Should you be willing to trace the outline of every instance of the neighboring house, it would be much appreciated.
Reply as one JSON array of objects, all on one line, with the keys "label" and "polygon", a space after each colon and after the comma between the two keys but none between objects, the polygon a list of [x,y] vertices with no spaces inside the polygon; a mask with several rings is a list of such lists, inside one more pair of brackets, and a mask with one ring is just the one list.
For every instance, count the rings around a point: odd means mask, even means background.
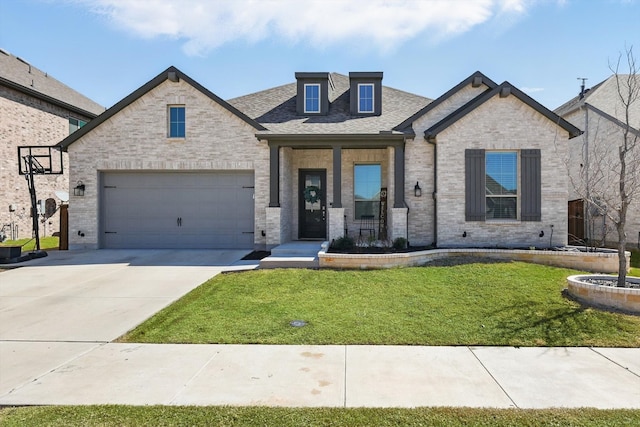
[{"label": "neighboring house", "polygon": [[[0,183],[0,227],[8,239],[32,237],[31,204],[26,178],[18,173],[18,146],[52,146],[102,112],[104,108],[21,59],[10,54],[0,48]],[[68,191],[69,185],[67,168],[68,164],[66,153],[62,158],[64,174],[60,175],[36,176],[34,180],[38,199],[45,201],[46,208],[39,220],[41,236],[50,235],[59,230],[59,221],[57,211],[61,200],[55,195],[55,191]]]},{"label": "neighboring house", "polygon": [[[556,109],[555,112],[584,131],[582,137],[571,140],[568,167],[570,176],[569,199],[569,241],[582,244],[585,240],[604,245],[610,245],[616,242],[618,238],[613,222],[604,214],[602,207],[606,205],[613,206],[619,204],[618,187],[620,164],[618,150],[626,124],[625,112],[619,97],[615,74],[589,89],[585,89],[583,84],[580,94]],[[626,232],[629,244],[640,244],[640,193],[628,210]],[[629,111],[630,132],[632,137],[640,138],[640,100],[637,100]],[[627,159],[628,164],[627,173],[636,175],[635,181],[640,182],[639,170],[640,158],[640,150],[636,148]],[[600,200],[600,206],[587,203],[585,199]],[[630,75],[619,75],[622,82]]]},{"label": "neighboring house", "polygon": [[498,85],[478,71],[434,101],[382,85],[382,72],[330,73],[295,73],[296,82],[227,101],[226,102],[174,67],[170,67],[59,144],[70,155],[71,183],[81,180],[86,186],[84,196],[70,196],[70,247],[111,248],[270,248],[292,240],[333,240],[346,234],[359,238],[362,218],[373,214],[375,238],[407,238],[412,245],[507,247],[563,245],[567,239],[567,179],[556,175],[566,154],[567,139],[579,135],[581,131],[506,82]]}]

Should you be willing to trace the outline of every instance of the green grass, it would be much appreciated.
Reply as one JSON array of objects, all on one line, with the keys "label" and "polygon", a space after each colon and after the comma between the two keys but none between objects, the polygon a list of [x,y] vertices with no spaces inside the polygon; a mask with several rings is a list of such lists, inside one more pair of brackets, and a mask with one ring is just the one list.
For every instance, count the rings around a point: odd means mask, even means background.
[{"label": "green grass", "polygon": [[634,426],[640,425],[640,410],[559,409],[539,410],[448,408],[381,409],[375,408],[278,408],[256,407],[183,407],[149,406],[132,407],[128,406],[60,406],[56,407],[37,407],[5,408],[0,410],[0,426],[105,426],[250,426],[277,426],[281,427],[296,426],[312,427],[317,426],[454,426]]},{"label": "green grass", "polygon": [[630,275],[638,277],[640,277],[640,249],[636,249],[638,250],[632,250],[631,252],[631,256],[630,265],[631,263]]},{"label": "green grass", "polygon": [[[640,347],[640,317],[585,308],[561,295],[567,276],[577,272],[571,270],[516,262],[500,263],[476,263],[445,267],[423,267],[370,271],[290,270],[263,270],[219,275],[194,290],[174,304],[160,312],[121,339],[127,342],[175,343],[339,344],[426,345],[588,346]],[[308,326],[293,329],[288,322],[297,319],[308,321]]]},{"label": "green grass", "polygon": [[[36,243],[34,238],[23,238],[25,239],[13,240],[7,240],[4,242],[0,243],[0,246],[22,246],[22,252],[35,250],[35,245]],[[48,237],[40,237],[40,246],[42,250],[58,249],[59,245],[59,237],[50,236]]]}]

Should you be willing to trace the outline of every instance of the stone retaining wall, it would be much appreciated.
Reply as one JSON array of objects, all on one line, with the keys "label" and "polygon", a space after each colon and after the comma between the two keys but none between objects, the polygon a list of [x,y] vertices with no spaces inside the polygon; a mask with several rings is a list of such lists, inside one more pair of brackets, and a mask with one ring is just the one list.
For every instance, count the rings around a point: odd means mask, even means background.
[{"label": "stone retaining wall", "polygon": [[[570,296],[582,303],[588,305],[602,308],[613,309],[640,315],[640,289],[636,288],[621,288],[590,283],[580,280],[587,277],[592,278],[607,277],[605,276],[585,276],[575,275],[567,278],[568,286],[567,290]],[[632,278],[626,279],[635,283],[640,283],[640,279]]]},{"label": "stone retaining wall", "polygon": [[[440,258],[455,256],[469,256],[486,257],[494,259],[520,261],[593,272],[606,273],[618,273],[618,260],[616,251],[596,252],[583,252],[576,249],[564,251],[490,249],[457,249],[438,249],[405,253],[375,254],[352,254],[328,253],[321,251],[318,255],[320,268],[349,269],[377,269],[399,267],[419,266]],[[630,254],[627,254],[627,271],[629,270]]]}]

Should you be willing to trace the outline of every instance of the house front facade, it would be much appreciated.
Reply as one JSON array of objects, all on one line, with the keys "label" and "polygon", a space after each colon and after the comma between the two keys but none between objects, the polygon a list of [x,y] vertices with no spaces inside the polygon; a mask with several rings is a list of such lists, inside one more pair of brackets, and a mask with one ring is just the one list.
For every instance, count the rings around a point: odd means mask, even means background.
[{"label": "house front facade", "polygon": [[72,181],[82,180],[86,189],[83,196],[70,196],[70,246],[97,248],[230,248],[269,249],[286,242],[298,240],[333,240],[346,235],[359,239],[392,241],[403,237],[413,246],[518,247],[561,245],[567,242],[567,179],[558,173],[569,138],[579,135],[580,131],[508,83],[496,84],[478,71],[435,100],[383,86],[383,72],[352,72],[347,75],[321,72],[296,73],[293,83],[225,101],[174,67],[170,67],[59,144],[69,153]]}]

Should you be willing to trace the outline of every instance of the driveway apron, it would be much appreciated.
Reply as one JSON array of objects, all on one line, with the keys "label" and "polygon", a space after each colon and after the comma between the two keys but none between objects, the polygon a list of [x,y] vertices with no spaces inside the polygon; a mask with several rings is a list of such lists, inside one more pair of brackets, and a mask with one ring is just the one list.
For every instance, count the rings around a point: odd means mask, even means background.
[{"label": "driveway apron", "polygon": [[0,395],[10,391],[30,380],[117,338],[221,271],[255,268],[256,262],[246,263],[240,260],[249,250],[92,250],[88,251],[51,251],[47,257],[33,260],[0,273]]}]

